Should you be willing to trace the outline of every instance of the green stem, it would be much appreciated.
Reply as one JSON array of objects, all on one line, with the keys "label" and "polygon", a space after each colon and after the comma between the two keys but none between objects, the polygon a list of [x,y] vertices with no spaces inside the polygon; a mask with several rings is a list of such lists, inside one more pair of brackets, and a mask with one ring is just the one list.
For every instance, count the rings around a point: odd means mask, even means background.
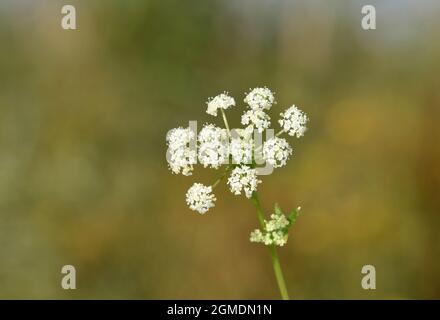
[{"label": "green stem", "polygon": [[[272,263],[275,275],[280,292],[281,296],[283,300],[289,300],[289,297],[282,271],[277,252],[275,245],[269,245],[269,249],[271,256]],[[257,214],[258,219],[262,228],[264,228],[264,218],[265,218],[261,204],[258,197],[257,192],[253,192],[252,196],[252,200],[256,208]]]},{"label": "green stem", "polygon": [[222,180],[231,169],[231,165],[227,166],[224,172],[212,185],[212,189],[214,189]]},{"label": "green stem", "polygon": [[271,258],[274,271],[277,281],[282,299],[285,300],[289,300],[289,296],[285,282],[283,275],[277,252],[275,245],[270,245],[269,248],[271,254]]}]

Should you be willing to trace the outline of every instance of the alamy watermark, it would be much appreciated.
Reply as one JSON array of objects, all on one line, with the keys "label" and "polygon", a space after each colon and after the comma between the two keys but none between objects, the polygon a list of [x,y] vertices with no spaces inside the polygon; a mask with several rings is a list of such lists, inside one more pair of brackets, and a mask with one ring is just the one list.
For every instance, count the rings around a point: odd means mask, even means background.
[{"label": "alamy watermark", "polygon": [[376,28],[376,10],[374,6],[372,5],[364,5],[361,10],[361,12],[363,16],[361,20],[361,27],[365,30],[375,30]]},{"label": "alamy watermark", "polygon": [[372,265],[364,265],[361,270],[361,273],[366,275],[364,276],[363,276],[361,281],[361,285],[364,290],[375,290],[376,288],[376,270],[374,266]]},{"label": "alamy watermark", "polygon": [[61,10],[61,14],[63,15],[61,21],[61,27],[65,30],[75,30],[77,29],[76,18],[76,8],[72,5],[64,5]]},{"label": "alamy watermark", "polygon": [[61,273],[66,275],[62,277],[61,283],[61,287],[65,290],[72,290],[76,289],[76,270],[74,266],[72,265],[64,265],[61,270]]}]

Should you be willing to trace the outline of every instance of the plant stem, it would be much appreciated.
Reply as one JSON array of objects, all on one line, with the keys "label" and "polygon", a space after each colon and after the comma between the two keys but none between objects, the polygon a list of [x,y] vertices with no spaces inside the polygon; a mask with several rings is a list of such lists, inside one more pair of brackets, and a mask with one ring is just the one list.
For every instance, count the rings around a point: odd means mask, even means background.
[{"label": "plant stem", "polygon": [[222,180],[231,169],[231,165],[227,166],[224,172],[212,185],[212,189],[214,189]]},{"label": "plant stem", "polygon": [[[280,292],[281,296],[283,300],[289,300],[289,297],[286,285],[284,279],[282,271],[277,252],[275,245],[269,245],[269,249],[271,256],[272,263],[275,275]],[[252,200],[256,208],[257,214],[258,219],[262,228],[264,228],[264,220],[265,216],[258,197],[257,192],[253,192],[252,196]]]},{"label": "plant stem", "polygon": [[221,108],[220,108],[222,115],[225,126],[227,130],[228,137],[231,138],[231,134],[230,131],[229,126],[226,115],[223,109]]},{"label": "plant stem", "polygon": [[[275,275],[280,292],[281,296],[283,300],[289,300],[289,297],[286,285],[284,279],[277,252],[275,245],[270,245],[269,249],[271,256],[272,263]],[[253,202],[256,208],[257,214],[258,219],[262,228],[264,228],[264,218],[265,218],[258,196],[256,192],[253,192],[252,197]],[[227,132],[229,139],[231,139],[231,135],[229,126],[226,115],[223,109],[220,109]],[[212,186],[214,189],[224,177],[230,169],[232,167],[228,166],[223,174]],[[280,136],[285,131],[282,130],[276,134],[276,137]],[[255,152],[262,147],[261,146],[253,151]]]},{"label": "plant stem", "polygon": [[282,299],[285,300],[289,300],[289,296],[285,282],[283,275],[277,252],[275,245],[272,245],[268,247],[271,254],[272,263],[274,271],[277,281]]}]

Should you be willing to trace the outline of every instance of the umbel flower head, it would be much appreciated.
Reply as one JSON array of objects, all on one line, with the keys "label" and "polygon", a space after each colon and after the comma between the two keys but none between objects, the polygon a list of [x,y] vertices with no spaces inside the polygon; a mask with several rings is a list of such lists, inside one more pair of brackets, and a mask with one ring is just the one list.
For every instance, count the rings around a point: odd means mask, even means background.
[{"label": "umbel flower head", "polygon": [[236,129],[234,132],[235,136],[233,135],[230,142],[230,153],[232,160],[232,164],[252,164],[254,143],[252,136],[253,132],[253,126],[249,126],[244,129]]},{"label": "umbel flower head", "polygon": [[218,95],[213,98],[210,98],[207,103],[207,108],[206,112],[211,115],[213,116],[217,116],[217,110],[219,109],[223,109],[225,110],[233,106],[235,106],[235,100],[226,93],[228,92],[225,92]]},{"label": "umbel flower head", "polygon": [[232,193],[236,195],[240,195],[243,191],[247,198],[251,197],[253,192],[257,190],[257,185],[262,182],[257,178],[256,169],[253,169],[247,166],[238,166],[233,169],[231,175],[228,180],[228,184]]},{"label": "umbel flower head", "polygon": [[270,121],[270,117],[262,110],[258,109],[252,109],[247,111],[242,115],[241,122],[244,125],[250,125],[251,127],[256,129],[261,134],[264,130],[269,128],[271,123]]},{"label": "umbel flower head", "polygon": [[303,136],[306,130],[306,126],[308,119],[307,115],[300,110],[294,105],[293,105],[284,112],[280,114],[282,118],[278,121],[280,125],[285,132],[291,136],[296,136],[298,138]]},{"label": "umbel flower head", "polygon": [[244,100],[244,101],[251,109],[255,110],[259,110],[270,109],[275,102],[274,94],[273,94],[271,90],[266,87],[262,87],[264,88],[255,88],[250,91],[246,96]]},{"label": "umbel flower head", "polygon": [[195,133],[188,128],[184,128],[181,127],[170,130],[166,138],[168,147],[168,153],[167,157],[170,169],[175,174],[181,173],[187,176],[191,175],[193,170],[193,166],[197,161],[197,155],[196,150],[194,150],[190,147],[190,143],[195,140]]},{"label": "umbel flower head", "polygon": [[215,206],[214,202],[217,201],[215,197],[212,193],[212,186],[205,186],[199,183],[194,183],[187,192],[186,197],[186,201],[188,205],[191,209],[200,213],[200,214],[204,214],[211,208]]},{"label": "umbel flower head", "polygon": [[[188,128],[180,127],[170,130],[166,138],[168,147],[167,158],[171,171],[175,174],[191,175],[197,161],[206,168],[218,169],[224,165],[226,170],[214,184],[206,186],[200,183],[194,183],[186,193],[186,201],[190,209],[204,214],[214,207],[216,199],[213,190],[225,176],[230,175],[227,179],[227,184],[231,192],[235,195],[243,195],[247,198],[251,198],[256,193],[258,185],[262,182],[258,177],[256,162],[260,163],[261,158],[275,169],[285,166],[292,154],[292,149],[286,139],[278,137],[284,133],[293,136],[300,137],[304,135],[308,119],[306,114],[293,105],[281,114],[279,121],[283,131],[277,133],[275,137],[270,138],[261,145],[256,145],[257,138],[253,135],[259,132],[260,136],[265,130],[270,129],[271,121],[268,112],[275,103],[274,93],[266,87],[257,87],[249,91],[245,96],[244,101],[246,105],[241,118],[241,123],[245,128],[230,130],[224,110],[236,106],[235,99],[224,92],[208,100],[206,113],[216,117],[220,109],[225,127],[209,124],[205,124],[196,137],[195,132]],[[287,240],[287,229],[290,225],[286,217],[275,213],[265,224],[263,230],[255,230],[251,236],[251,241],[263,243],[269,245],[283,245]]]},{"label": "umbel flower head", "polygon": [[270,139],[263,144],[263,156],[266,161],[275,168],[278,168],[286,165],[287,161],[292,153],[292,149],[286,140],[282,138],[275,137]]},{"label": "umbel flower head", "polygon": [[215,126],[211,124],[206,124],[199,133],[198,138],[198,158],[201,164],[205,167],[211,167],[217,169],[228,160],[229,152],[228,147],[227,134],[226,130]]}]

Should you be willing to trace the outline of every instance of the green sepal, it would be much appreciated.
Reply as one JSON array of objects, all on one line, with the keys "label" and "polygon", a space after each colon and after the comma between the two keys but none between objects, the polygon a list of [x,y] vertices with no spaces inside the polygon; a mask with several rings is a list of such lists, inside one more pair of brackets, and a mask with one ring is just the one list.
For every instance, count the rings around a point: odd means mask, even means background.
[{"label": "green sepal", "polygon": [[288,216],[287,219],[288,219],[290,223],[290,227],[291,226],[295,223],[299,213],[299,211],[297,208],[293,210],[292,211]]}]

